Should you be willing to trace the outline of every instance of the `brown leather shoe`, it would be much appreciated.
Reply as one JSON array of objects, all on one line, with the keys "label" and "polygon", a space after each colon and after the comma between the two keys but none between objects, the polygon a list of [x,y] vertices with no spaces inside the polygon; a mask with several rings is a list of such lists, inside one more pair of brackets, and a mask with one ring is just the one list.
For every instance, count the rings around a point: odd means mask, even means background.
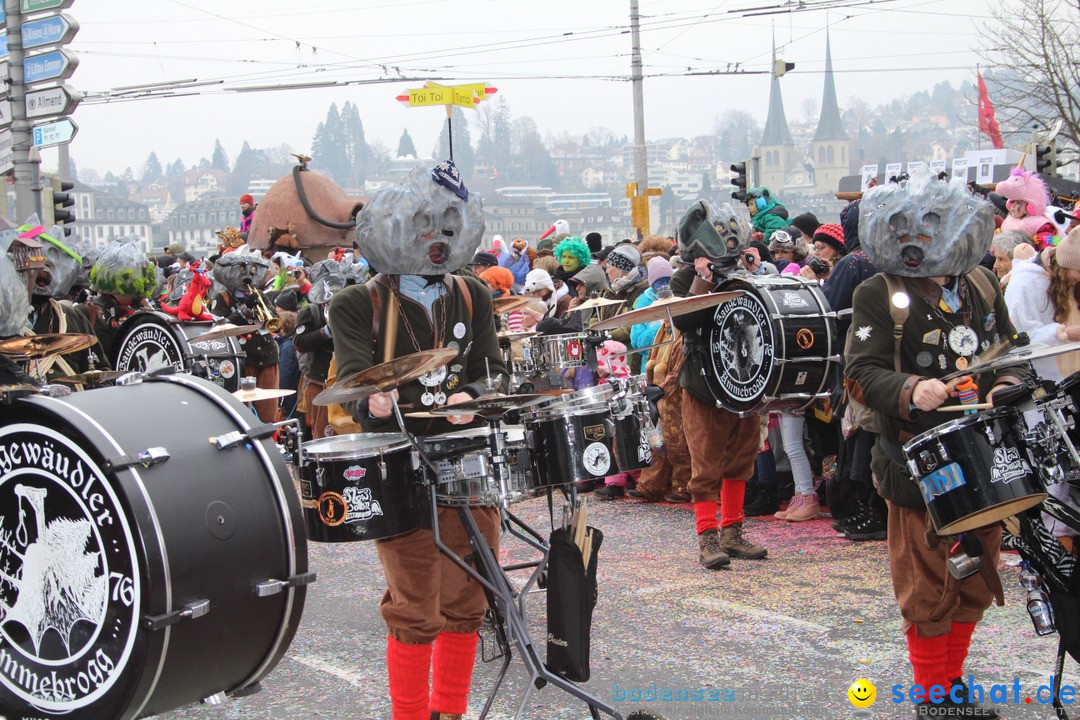
[{"label": "brown leather shoe", "polygon": [[719,543],[722,549],[731,557],[746,559],[762,559],[766,557],[768,551],[763,547],[752,544],[744,537],[742,523],[738,523],[721,529]]},{"label": "brown leather shoe", "polygon": [[719,569],[730,564],[729,554],[721,547],[719,535],[717,529],[710,529],[699,534],[699,560],[702,566],[711,570]]}]

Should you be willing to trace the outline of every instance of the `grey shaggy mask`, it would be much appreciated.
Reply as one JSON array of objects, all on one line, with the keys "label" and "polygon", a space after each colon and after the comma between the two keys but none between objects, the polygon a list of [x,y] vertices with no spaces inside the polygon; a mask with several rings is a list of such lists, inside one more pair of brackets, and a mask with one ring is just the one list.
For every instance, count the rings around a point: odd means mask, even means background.
[{"label": "grey shaggy mask", "polygon": [[[32,291],[35,296],[59,298],[66,296],[82,273],[82,259],[75,259],[72,255],[44,237],[40,236],[36,239],[43,245],[43,254],[46,259],[46,269],[49,274],[49,281],[45,284],[36,283]],[[53,226],[46,234],[53,238],[60,238],[57,242],[63,242],[64,235],[62,226]]]},{"label": "grey shaggy mask", "polygon": [[749,224],[744,217],[736,213],[730,204],[724,203],[714,210],[703,201],[699,200],[688,209],[679,223],[678,240],[681,259],[685,262],[691,262],[697,258],[704,257],[722,266],[734,265],[740,255],[749,247],[751,233]]},{"label": "grey shaggy mask", "polygon": [[234,250],[221,256],[214,265],[213,276],[215,280],[223,286],[231,293],[246,292],[246,285],[250,284],[261,290],[264,283],[269,266],[269,262],[263,258],[261,252],[244,245]]},{"label": "grey shaggy mask", "polygon": [[398,275],[439,275],[457,270],[465,266],[480,246],[485,226],[481,200],[472,194],[466,202],[452,191],[434,182],[429,171],[416,167],[402,184],[382,190],[363,208],[357,218],[357,237],[360,250],[374,269],[382,273]]},{"label": "grey shaggy mask", "polygon": [[18,336],[26,325],[31,308],[25,282],[11,257],[6,254],[0,254],[0,337]]},{"label": "grey shaggy mask", "polygon": [[910,179],[904,187],[896,185],[877,186],[865,193],[859,207],[859,232],[861,245],[879,271],[900,276],[915,277],[958,276],[970,272],[985,255],[993,238],[995,227],[993,205],[968,194],[962,177],[945,184],[923,170]]}]

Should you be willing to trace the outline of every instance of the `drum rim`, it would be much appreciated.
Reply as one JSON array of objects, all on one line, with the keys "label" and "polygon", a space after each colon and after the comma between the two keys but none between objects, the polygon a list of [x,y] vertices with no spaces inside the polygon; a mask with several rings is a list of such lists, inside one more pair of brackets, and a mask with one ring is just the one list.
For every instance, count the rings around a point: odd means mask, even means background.
[{"label": "drum rim", "polygon": [[982,419],[997,419],[1010,415],[1018,415],[1016,409],[1010,406],[1002,406],[981,411],[976,414],[946,421],[917,435],[902,446],[902,450],[905,454],[928,440],[936,438],[960,427],[966,427]]},{"label": "drum rim", "polygon": [[[353,433],[314,439],[302,444],[303,455],[318,461],[339,460],[357,460],[366,459],[401,450],[410,446],[408,439],[401,433]],[[359,451],[355,449],[320,453],[317,449],[313,451],[313,447],[320,445],[330,445],[334,443],[348,442],[350,438],[362,437],[365,439],[378,437],[383,436],[387,439],[376,449]],[[395,437],[400,439],[390,440]]]},{"label": "drum rim", "polygon": [[610,409],[606,403],[600,404],[560,407],[552,407],[546,406],[542,410],[522,415],[522,420],[527,424],[562,419],[570,417],[581,417],[591,415],[610,415]]}]

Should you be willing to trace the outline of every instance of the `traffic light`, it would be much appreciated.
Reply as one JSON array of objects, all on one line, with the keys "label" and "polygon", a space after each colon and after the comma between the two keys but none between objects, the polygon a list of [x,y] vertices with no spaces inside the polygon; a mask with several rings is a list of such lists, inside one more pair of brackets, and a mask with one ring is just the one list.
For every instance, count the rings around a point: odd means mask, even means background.
[{"label": "traffic light", "polygon": [[649,213],[649,201],[648,196],[635,196],[631,198],[631,209],[632,227],[643,229],[647,234],[650,230]]},{"label": "traffic light", "polygon": [[747,178],[747,163],[744,161],[731,164],[729,169],[737,175],[731,180],[731,184],[736,187],[736,191],[731,193],[731,197],[736,200],[741,204],[745,202],[746,198]]},{"label": "traffic light", "polygon": [[795,69],[795,63],[788,63],[779,58],[774,61],[774,73],[776,77],[782,77],[786,72]]},{"label": "traffic light", "polygon": [[75,205],[75,200],[72,191],[74,187],[74,182],[63,181],[59,178],[53,177],[49,179],[52,187],[53,224],[62,225],[65,237],[71,235],[73,230],[68,226],[77,220],[74,211],[67,209]]},{"label": "traffic light", "polygon": [[1047,145],[1036,145],[1035,150],[1035,164],[1036,172],[1043,175],[1051,176],[1055,176],[1057,172],[1056,142],[1052,142]]}]

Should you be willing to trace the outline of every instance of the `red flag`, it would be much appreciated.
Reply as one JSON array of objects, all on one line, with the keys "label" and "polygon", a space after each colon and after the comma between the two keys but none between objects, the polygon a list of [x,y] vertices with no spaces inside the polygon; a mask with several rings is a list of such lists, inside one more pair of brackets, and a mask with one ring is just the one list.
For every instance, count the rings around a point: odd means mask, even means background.
[{"label": "red flag", "polygon": [[986,134],[991,140],[995,149],[1003,149],[1003,143],[999,127],[996,121],[994,108],[989,98],[986,86],[981,73],[978,74],[979,89],[978,112],[980,133]]}]

